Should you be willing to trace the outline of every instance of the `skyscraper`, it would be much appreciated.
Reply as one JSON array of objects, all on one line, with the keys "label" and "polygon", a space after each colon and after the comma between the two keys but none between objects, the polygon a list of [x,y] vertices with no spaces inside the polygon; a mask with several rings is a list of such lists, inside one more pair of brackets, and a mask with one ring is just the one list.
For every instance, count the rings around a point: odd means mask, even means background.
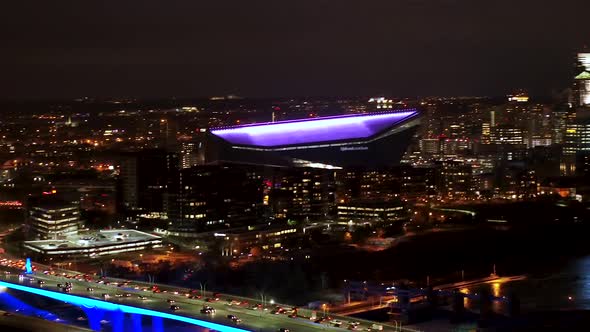
[{"label": "skyscraper", "polygon": [[167,204],[165,194],[168,187],[173,182],[172,178],[178,169],[178,156],[174,153],[170,153],[161,149],[149,149],[134,153],[124,156],[121,162],[120,181],[120,204],[123,209],[128,210],[140,210],[146,212],[164,212]]},{"label": "skyscraper", "polygon": [[575,75],[573,90],[573,103],[575,107],[581,106],[585,106],[590,105],[590,53],[578,53],[577,58],[576,70]]}]

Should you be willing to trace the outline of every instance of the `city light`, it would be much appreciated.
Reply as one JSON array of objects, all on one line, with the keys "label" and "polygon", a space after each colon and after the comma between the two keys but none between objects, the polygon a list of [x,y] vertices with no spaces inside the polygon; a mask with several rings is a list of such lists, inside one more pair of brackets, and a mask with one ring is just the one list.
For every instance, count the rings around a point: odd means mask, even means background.
[{"label": "city light", "polygon": [[124,305],[87,298],[69,294],[59,293],[47,290],[0,281],[0,287],[4,287],[34,294],[55,299],[61,301],[88,308],[95,308],[100,310],[119,311],[125,313],[156,317],[178,321],[207,328],[216,330],[222,332],[248,332],[248,330],[226,326],[220,324],[168,313],[126,305]]},{"label": "city light", "polygon": [[411,110],[398,112],[380,113],[365,115],[339,116],[268,123],[216,129],[211,130],[212,134],[220,137],[234,144],[255,146],[270,147],[285,145],[292,145],[353,139],[354,138],[368,138],[376,134],[398,122],[417,116],[417,111]]}]

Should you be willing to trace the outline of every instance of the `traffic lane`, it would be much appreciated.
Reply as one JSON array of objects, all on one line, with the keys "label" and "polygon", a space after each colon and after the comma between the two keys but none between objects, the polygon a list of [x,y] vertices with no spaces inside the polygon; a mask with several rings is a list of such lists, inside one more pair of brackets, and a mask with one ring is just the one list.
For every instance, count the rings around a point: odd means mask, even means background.
[{"label": "traffic lane", "polygon": [[[125,289],[131,294],[143,295],[150,299],[159,299],[164,305],[156,305],[157,310],[170,310],[170,304],[165,301],[172,298],[180,306],[177,315],[186,311],[193,312],[200,312],[203,305],[208,305],[216,309],[218,315],[210,316],[208,320],[228,324],[226,319],[228,314],[238,315],[241,319],[245,315],[253,318],[253,320],[243,318],[242,326],[251,326],[255,328],[268,328],[269,325],[276,329],[283,328],[288,328],[296,331],[302,328],[306,330],[312,329],[331,330],[343,330],[343,328],[338,328],[328,324],[318,324],[302,318],[290,318],[283,314],[275,315],[268,312],[254,310],[242,307],[230,306],[221,301],[217,302],[207,302],[203,300],[193,299],[189,299],[181,294],[176,295],[171,293],[155,293],[132,289]],[[97,284],[98,289],[102,289],[108,293],[111,297],[110,302],[123,303],[129,304],[130,299],[126,298],[114,297],[114,294],[121,293],[126,290],[119,287],[102,284]],[[136,305],[147,307],[145,300],[140,301],[142,302],[135,301]],[[72,284],[81,284],[83,287],[88,282],[75,280]],[[345,323],[341,326],[345,327],[349,325]],[[203,316],[196,316],[196,318],[203,318]],[[221,316],[221,320],[217,320],[219,316]],[[64,279],[64,282],[71,279]],[[83,293],[82,296],[89,296]]]},{"label": "traffic lane", "polygon": [[[36,277],[43,277],[50,280],[60,280],[64,282],[70,282],[84,287],[89,284],[94,288],[106,290],[110,295],[114,295],[109,292],[127,292],[139,294],[146,296],[146,293],[152,294],[148,296],[162,299],[173,298],[185,303],[194,304],[191,302],[186,302],[187,298],[181,294],[175,295],[172,293],[161,293],[153,294],[151,292],[145,292],[140,289],[135,289],[128,287],[118,287],[114,285],[98,284],[94,282],[89,282],[85,280],[69,279],[61,275],[47,275],[40,273]],[[295,325],[304,325],[308,328],[317,328],[321,327],[322,329],[331,328],[329,329],[342,330],[329,325],[320,325],[309,321],[305,319],[294,318],[289,318],[284,315],[276,315],[281,325],[282,328],[284,324],[292,325],[295,321]],[[223,304],[211,303],[205,303],[205,302],[197,300],[193,302],[211,305],[217,309],[224,309],[223,302],[219,302]],[[241,308],[237,310],[241,314],[252,316],[252,311],[249,309],[243,309]],[[351,321],[339,318],[337,319],[343,322],[342,326],[347,327]],[[269,319],[274,320],[275,316],[271,315]],[[176,290],[177,288],[166,287],[171,290]],[[85,296],[90,296],[82,292],[80,295]],[[384,326],[385,331],[389,330],[388,326]],[[110,302],[117,301],[114,297]],[[133,282],[139,286],[141,283],[137,282]],[[306,326],[311,323],[314,326]],[[143,301],[137,304],[142,305]]]},{"label": "traffic lane", "polygon": [[[279,315],[275,315],[268,313],[262,313],[254,314],[254,310],[236,310],[236,307],[230,309],[219,303],[211,303],[198,300],[194,300],[190,302],[185,298],[178,298],[176,302],[181,303],[180,308],[176,313],[182,315],[186,315],[186,313],[194,313],[187,316],[210,321],[226,325],[233,325],[226,315],[240,313],[241,317],[244,321],[240,326],[244,328],[252,328],[257,331],[275,331],[281,328],[287,328],[293,331],[302,331],[302,326],[305,330],[314,329],[324,329],[326,328],[318,325],[312,326],[308,325],[314,323],[303,320],[290,318]],[[59,290],[56,283],[72,282],[72,288],[71,294],[100,299],[102,300],[102,296],[98,295],[103,293],[111,295],[108,302],[138,306],[165,312],[170,312],[170,304],[166,301],[172,294],[158,293],[147,296],[149,300],[141,300],[136,292],[136,297],[116,297],[115,294],[121,293],[118,287],[108,285],[100,284],[89,286],[89,282],[75,280],[41,274],[31,277],[34,279],[46,281],[42,288]],[[28,276],[21,278],[17,275],[8,276],[9,281],[16,282],[26,285],[36,287],[40,286]],[[217,313],[214,315],[204,315],[206,314],[195,315],[205,304],[210,305],[216,309]],[[86,291],[86,287],[93,287],[95,291],[91,292]],[[245,315],[252,318],[242,318]],[[330,327],[330,329],[339,330],[335,328]]]},{"label": "traffic lane", "polygon": [[[169,291],[171,292],[180,291],[180,293],[189,293],[193,290],[189,289],[183,289],[176,286],[153,284],[158,286],[162,291]],[[131,281],[123,279],[113,278],[108,278],[109,280],[117,282],[132,282],[137,285],[143,285],[145,288],[153,285],[142,282],[136,281]],[[347,326],[354,320],[347,317],[337,317],[337,319],[343,322],[342,326]],[[83,275],[80,272],[61,269],[57,269],[70,275]],[[229,298],[240,298],[240,297],[224,294],[220,294],[224,297]],[[42,264],[36,264],[38,268],[42,267],[46,267],[50,270],[52,268]],[[253,299],[246,299],[254,303],[261,303]],[[205,294],[215,294],[212,292],[205,292]],[[389,328],[384,325],[385,331]],[[171,296],[174,294],[168,293],[166,294]]]}]

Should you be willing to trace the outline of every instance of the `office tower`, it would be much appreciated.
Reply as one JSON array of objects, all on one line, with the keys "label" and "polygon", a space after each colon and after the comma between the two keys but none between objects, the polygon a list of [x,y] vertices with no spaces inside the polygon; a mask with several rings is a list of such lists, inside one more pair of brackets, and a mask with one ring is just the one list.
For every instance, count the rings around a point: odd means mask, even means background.
[{"label": "office tower", "polygon": [[169,230],[174,234],[181,236],[191,236],[202,231],[232,228],[255,224],[261,215],[261,210],[263,199],[263,181],[261,172],[254,168],[243,166],[204,165],[197,166],[180,170],[176,179],[179,182],[167,191],[171,201],[167,208],[167,213],[169,221]]},{"label": "office tower", "polygon": [[577,61],[575,69],[575,75],[573,87],[572,91],[573,93],[573,101],[574,107],[585,106],[590,105],[590,53],[577,53]]},{"label": "office tower", "polygon": [[180,142],[180,151],[179,155],[180,161],[180,168],[183,169],[189,168],[195,166],[199,164],[199,156],[198,152],[200,143],[194,142]]},{"label": "office tower", "polygon": [[525,144],[525,140],[524,135],[522,129],[514,126],[506,125],[498,126],[492,128],[491,133],[491,140],[490,140],[492,144]]},{"label": "office tower", "polygon": [[473,187],[472,183],[473,179],[473,171],[472,166],[459,161],[453,161],[450,160],[446,161],[439,162],[438,185],[439,193],[443,196],[454,198],[466,197],[473,194]]},{"label": "office tower", "polygon": [[324,219],[334,206],[336,189],[335,172],[331,170],[308,168],[297,168],[285,169],[275,168],[270,178],[271,184],[271,188],[269,200],[269,205],[273,214],[277,218],[300,219]]},{"label": "office tower", "polygon": [[147,213],[156,212],[165,212],[166,200],[165,192],[172,182],[172,178],[178,169],[178,158],[177,154],[168,152],[162,149],[149,149],[125,155],[121,161],[119,184],[120,189],[119,202],[120,207],[126,210],[135,210]]},{"label": "office tower", "polygon": [[62,238],[66,236],[76,234],[78,230],[80,221],[80,212],[78,204],[61,200],[57,198],[52,197],[40,199],[35,202],[31,202],[28,211],[29,224],[36,236],[42,239],[55,239]]}]

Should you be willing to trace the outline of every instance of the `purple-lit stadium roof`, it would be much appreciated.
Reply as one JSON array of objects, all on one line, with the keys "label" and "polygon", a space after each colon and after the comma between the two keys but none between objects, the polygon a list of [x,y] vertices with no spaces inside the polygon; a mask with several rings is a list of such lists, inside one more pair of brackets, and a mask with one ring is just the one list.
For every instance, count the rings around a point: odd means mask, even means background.
[{"label": "purple-lit stadium roof", "polygon": [[216,129],[211,130],[211,133],[233,144],[242,145],[268,147],[297,145],[304,144],[324,142],[349,140],[369,138],[389,128],[402,121],[412,117],[418,113],[415,109],[394,112],[328,117],[248,125]]}]

